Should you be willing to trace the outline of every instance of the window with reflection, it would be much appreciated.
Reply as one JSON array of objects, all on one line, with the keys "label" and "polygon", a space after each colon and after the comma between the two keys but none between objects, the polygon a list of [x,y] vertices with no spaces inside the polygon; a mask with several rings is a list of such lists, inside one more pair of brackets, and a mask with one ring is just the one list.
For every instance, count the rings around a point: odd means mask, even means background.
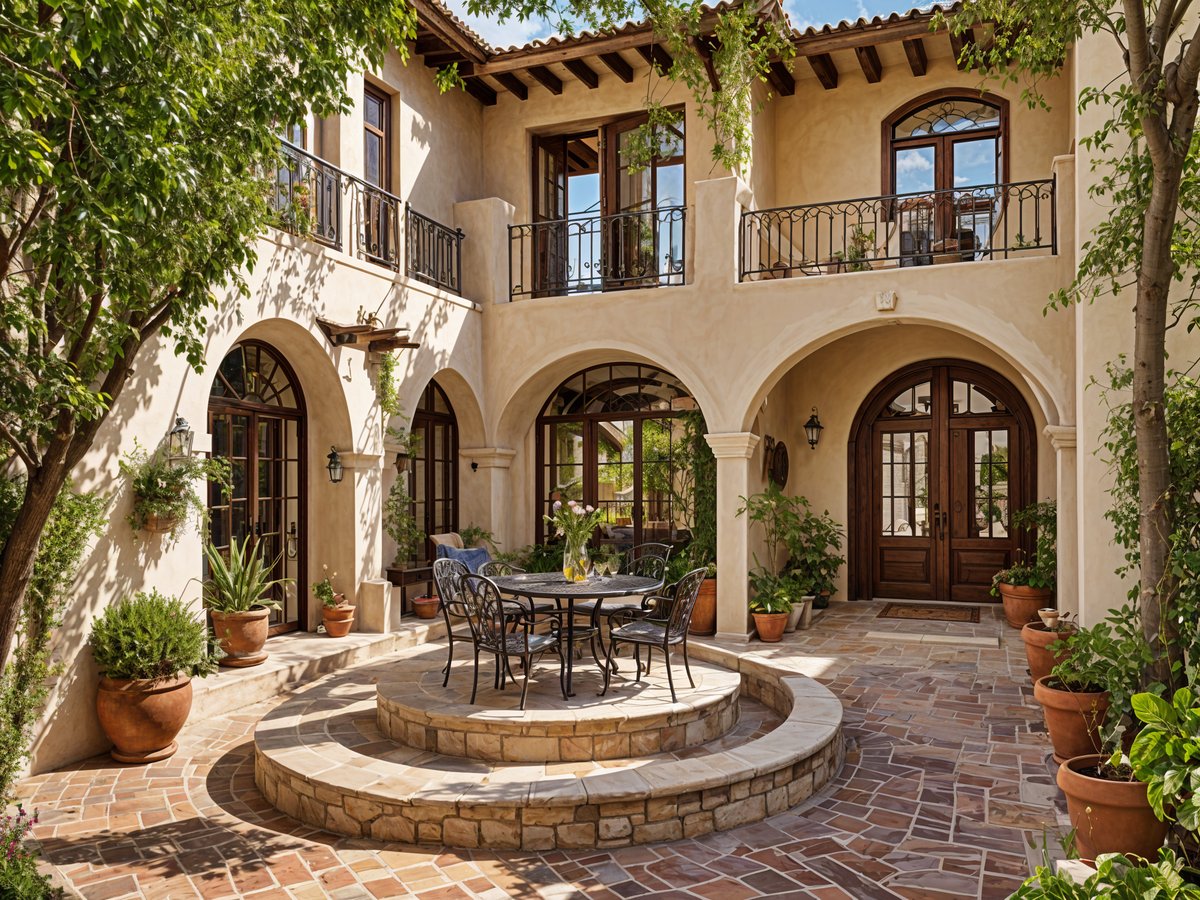
[{"label": "window with reflection", "polygon": [[419,436],[419,443],[413,455],[407,475],[410,479],[409,489],[414,517],[427,536],[458,531],[459,526],[458,507],[458,432],[455,413],[445,392],[435,380],[429,382],[413,415],[412,432]]},{"label": "window with reflection", "polygon": [[548,399],[537,422],[538,496],[538,540],[550,538],[541,516],[549,513],[555,501],[575,500],[596,506],[604,513],[604,523],[594,540],[624,550],[642,541],[680,541],[688,538],[675,498],[682,474],[676,468],[676,458],[683,431],[682,413],[697,408],[687,389],[672,375],[652,367],[633,363],[607,364],[587,369],[564,382]]}]

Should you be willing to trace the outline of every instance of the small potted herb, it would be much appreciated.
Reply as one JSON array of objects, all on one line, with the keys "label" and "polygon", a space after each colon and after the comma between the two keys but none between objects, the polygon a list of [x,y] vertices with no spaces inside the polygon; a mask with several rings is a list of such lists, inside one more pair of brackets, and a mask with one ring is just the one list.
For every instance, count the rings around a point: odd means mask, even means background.
[{"label": "small potted herb", "polygon": [[102,674],[97,695],[97,713],[104,731],[114,745],[112,758],[124,763],[145,763],[167,758],[177,751],[175,738],[186,721],[192,702],[192,677],[203,677],[215,671],[218,652],[210,645],[206,627],[181,600],[152,590],[108,607],[93,623],[90,639],[94,658]]},{"label": "small potted herb", "polygon": [[352,628],[356,607],[345,602],[345,595],[334,591],[331,580],[337,577],[337,573],[328,574],[328,566],[323,565],[323,578],[312,585],[313,593],[322,605],[323,622],[326,634],[335,638],[344,637]]},{"label": "small potted herb", "polygon": [[759,639],[768,643],[775,643],[781,640],[793,607],[792,588],[786,576],[778,576],[761,567],[754,570],[750,575],[752,594],[749,605]]}]

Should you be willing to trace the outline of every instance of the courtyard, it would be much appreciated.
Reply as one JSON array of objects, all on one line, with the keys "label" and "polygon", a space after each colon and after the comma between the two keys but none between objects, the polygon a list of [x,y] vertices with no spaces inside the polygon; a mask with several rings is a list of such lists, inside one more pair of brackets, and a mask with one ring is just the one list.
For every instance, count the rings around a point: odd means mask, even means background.
[{"label": "courtyard", "polygon": [[[323,691],[348,703],[373,693],[392,656],[384,656],[319,678],[282,695],[210,717],[195,716],[180,736],[180,751],[170,759],[140,767],[123,767],[102,756],[24,781],[19,792],[27,807],[40,810],[39,840],[44,864],[58,883],[86,898],[355,898],[413,896],[434,900],[474,897],[715,898],[1003,898],[1015,890],[1048,848],[1058,851],[1056,792],[1039,708],[1033,703],[1020,634],[1004,625],[998,606],[982,606],[980,624],[880,618],[881,603],[835,603],[806,631],[797,631],[772,647],[755,642],[726,647],[743,656],[783,659],[830,690],[844,706],[845,761],[826,788],[792,809],[759,822],[695,838],[605,850],[557,850],[539,853],[415,845],[339,836],[303,824],[278,812],[255,787],[253,734],[272,709],[310,693]],[[733,739],[773,725],[770,715],[744,716]],[[695,640],[694,660],[709,646],[720,648],[719,641]],[[440,661],[442,643],[426,649]],[[649,681],[664,679],[660,662]]]}]

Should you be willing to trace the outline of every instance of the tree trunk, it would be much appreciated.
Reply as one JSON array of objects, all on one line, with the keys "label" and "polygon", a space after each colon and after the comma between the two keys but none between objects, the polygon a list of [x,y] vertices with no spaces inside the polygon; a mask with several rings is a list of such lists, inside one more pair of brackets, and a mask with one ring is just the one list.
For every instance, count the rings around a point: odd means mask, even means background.
[{"label": "tree trunk", "polygon": [[1171,243],[1181,177],[1181,168],[1173,163],[1165,173],[1156,166],[1143,237],[1142,266],[1138,274],[1133,365],[1133,408],[1139,481],[1140,610],[1143,633],[1154,655],[1154,662],[1144,674],[1145,686],[1157,681],[1173,689],[1172,666],[1178,661],[1177,630],[1168,608],[1177,586],[1168,569],[1169,541],[1171,530],[1170,511],[1166,496],[1170,486],[1169,445],[1165,418],[1165,343],[1172,272]]}]

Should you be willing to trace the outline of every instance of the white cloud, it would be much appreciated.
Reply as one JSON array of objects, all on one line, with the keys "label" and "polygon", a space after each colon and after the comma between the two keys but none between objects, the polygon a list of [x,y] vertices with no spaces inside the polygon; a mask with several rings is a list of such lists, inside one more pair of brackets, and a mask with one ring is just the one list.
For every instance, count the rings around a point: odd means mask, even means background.
[{"label": "white cloud", "polygon": [[909,175],[915,173],[933,171],[933,159],[925,154],[905,153],[897,156],[896,170],[898,175]]},{"label": "white cloud", "polygon": [[499,49],[506,49],[511,46],[520,46],[537,39],[544,39],[554,34],[554,29],[547,23],[541,20],[521,21],[511,18],[502,23],[490,17],[470,15],[466,10],[464,0],[447,0],[447,4],[453,13],[461,19],[493,47]]}]

